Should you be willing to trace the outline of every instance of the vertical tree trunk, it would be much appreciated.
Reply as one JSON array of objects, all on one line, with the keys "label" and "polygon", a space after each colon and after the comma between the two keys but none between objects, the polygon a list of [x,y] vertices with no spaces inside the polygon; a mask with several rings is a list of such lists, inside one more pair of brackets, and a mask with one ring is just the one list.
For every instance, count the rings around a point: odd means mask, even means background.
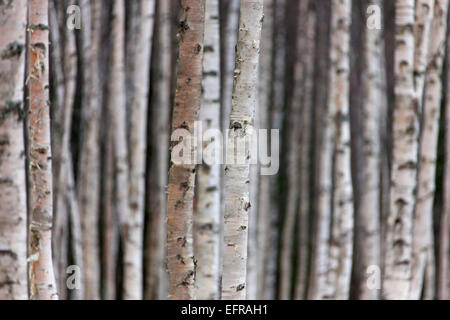
[{"label": "vertical tree trunk", "polygon": [[25,61],[27,10],[27,0],[20,0],[12,2],[1,2],[0,7],[0,31],[2,35],[0,39],[0,106],[0,241],[0,300],[24,300],[28,299],[27,274],[27,217],[26,178],[24,152],[25,148],[24,141],[23,109]]},{"label": "vertical tree trunk", "polygon": [[304,77],[303,92],[301,97],[302,101],[301,137],[300,166],[300,195],[298,213],[297,217],[299,226],[298,245],[298,260],[295,299],[305,299],[306,297],[309,254],[310,243],[309,220],[311,208],[311,197],[312,193],[311,186],[311,138],[313,126],[312,125],[314,77],[315,68],[314,63],[316,48],[315,42],[316,28],[316,6],[314,1],[309,0],[306,8],[305,15],[305,22],[302,30],[305,34],[304,43],[300,47],[301,57],[304,68]]},{"label": "vertical tree trunk", "polygon": [[[264,0],[264,17],[262,31],[262,36],[260,57],[258,97],[259,125],[259,129],[270,129],[269,118],[269,113],[271,98],[273,49],[274,23],[274,0]],[[258,218],[257,218],[259,259],[258,260],[258,299],[271,299],[272,295],[269,283],[270,279],[268,270],[270,255],[270,251],[272,240],[270,231],[271,223],[270,197],[271,176],[261,176],[259,187]]]},{"label": "vertical tree trunk", "polygon": [[353,244],[353,227],[354,223],[353,210],[353,193],[350,160],[351,153],[349,105],[349,82],[350,66],[349,62],[351,11],[351,0],[339,0],[332,2],[330,59],[331,63],[330,73],[329,102],[329,110],[335,125],[334,147],[333,202],[333,213],[328,268],[328,281],[332,291],[332,297],[340,300],[349,298],[350,280],[352,266]]},{"label": "vertical tree trunk", "polygon": [[[230,119],[230,128],[227,143],[227,156],[234,157],[234,142],[238,137],[241,143],[253,135],[254,114],[257,96],[257,83],[261,34],[263,15],[263,0],[253,1],[241,0],[239,31],[236,58],[235,77],[233,90],[232,109]],[[227,164],[225,168],[225,186],[224,249],[222,288],[222,299],[239,299],[243,300],[246,296],[247,241],[248,231],[248,213],[251,207],[249,196],[250,164]],[[250,162],[251,158],[249,150],[245,150],[246,161]]]},{"label": "vertical tree trunk", "polygon": [[99,61],[101,41],[101,11],[104,6],[104,1],[83,1],[80,6],[82,11],[83,23],[82,31],[83,61],[83,98],[82,102],[83,114],[83,142],[80,151],[78,186],[78,197],[82,228],[83,254],[83,280],[85,291],[85,300],[96,300],[100,298],[100,273],[98,225],[99,221],[99,178],[99,121],[102,99]]},{"label": "vertical tree trunk", "polygon": [[425,88],[421,138],[420,143],[418,177],[417,194],[417,201],[414,216],[414,221],[412,273],[410,299],[420,299],[424,283],[426,269],[434,266],[426,266],[430,255],[434,255],[433,244],[433,207],[435,191],[435,179],[438,141],[440,112],[442,100],[442,85],[441,78],[443,69],[447,29],[447,22],[448,0],[436,0],[434,7],[434,16],[431,28],[431,34],[429,53],[425,69]]},{"label": "vertical tree trunk", "polygon": [[29,141],[28,146],[29,168],[28,175],[31,217],[30,226],[29,246],[30,264],[29,268],[30,298],[42,300],[58,299],[53,268],[51,243],[53,207],[52,190],[52,167],[50,137],[49,82],[49,53],[48,0],[29,0],[29,38],[28,67],[29,72],[28,79],[29,89],[28,134]]},{"label": "vertical tree trunk", "polygon": [[[317,130],[315,134],[317,140],[315,154],[317,164],[315,168],[314,217],[313,235],[312,239],[313,243],[313,248],[308,293],[308,299],[321,299],[326,289],[326,275],[328,264],[328,253],[330,233],[331,205],[331,188],[333,140],[334,132],[334,120],[327,106],[328,76],[328,41],[329,23],[320,22],[318,29],[318,39],[317,58],[317,72],[316,81],[321,81],[325,85],[315,87],[315,98],[316,110],[315,117],[318,123]],[[328,21],[330,2],[326,3],[318,3],[318,20],[323,21]]]},{"label": "vertical tree trunk", "polygon": [[143,255],[143,234],[145,187],[145,178],[147,139],[147,111],[149,88],[149,82],[153,29],[153,24],[155,4],[153,0],[141,0],[138,20],[138,27],[136,41],[135,66],[133,84],[133,103],[131,111],[131,123],[133,124],[130,134],[130,201],[129,216],[125,247],[125,272],[124,293],[125,299],[141,300],[143,293],[142,282],[143,269],[142,271]]},{"label": "vertical tree trunk", "polygon": [[[448,262],[449,256],[449,226],[450,204],[450,79],[450,68],[447,67],[446,78],[446,90],[445,119],[445,159],[444,166],[443,189],[444,200],[439,229],[439,248],[438,261],[437,290],[437,299],[444,300],[448,299],[448,280],[449,266]],[[446,66],[450,65],[450,40],[447,38]],[[448,22],[450,18],[450,13],[447,21]]]},{"label": "vertical tree trunk", "polygon": [[[219,267],[220,241],[219,237],[220,227],[221,206],[220,195],[221,191],[220,170],[220,164],[209,165],[204,163],[198,167],[197,184],[197,204],[194,222],[194,251],[197,262],[196,277],[196,298],[202,300],[217,300],[220,296],[219,284],[220,280]],[[220,52],[219,5],[218,0],[207,0],[205,6],[205,26],[203,72],[202,93],[202,99],[200,111],[200,118],[204,130],[213,129],[220,130]],[[209,143],[214,146],[214,141]]]},{"label": "vertical tree trunk", "polygon": [[[168,215],[167,231],[168,251],[168,262],[170,289],[170,299],[182,299],[187,300],[195,298],[194,281],[196,272],[193,245],[193,204],[195,177],[195,164],[191,163],[176,164],[172,160],[169,172]],[[177,80],[177,89],[175,97],[175,105],[173,109],[172,126],[172,131],[183,128],[193,136],[194,132],[194,122],[197,121],[200,108],[202,73],[204,26],[205,0],[182,0],[181,5],[182,12],[180,18],[178,71]],[[192,155],[196,155],[197,149],[195,143],[192,147]]]},{"label": "vertical tree trunk", "polygon": [[[375,300],[379,298],[379,290],[367,286],[367,274],[369,266],[380,266],[380,257],[381,253],[380,248],[380,190],[381,192],[380,173],[381,167],[380,163],[381,155],[381,139],[382,135],[380,126],[382,107],[385,103],[385,97],[383,91],[383,84],[386,80],[383,71],[384,42],[382,30],[374,29],[370,29],[366,26],[365,30],[364,47],[364,70],[363,77],[364,93],[363,112],[364,168],[364,176],[361,197],[361,250],[360,254],[361,258],[361,272],[359,288],[359,298],[365,300]],[[382,3],[378,0],[372,0],[367,3],[368,6],[375,5],[382,9]]]},{"label": "vertical tree trunk", "polygon": [[145,254],[146,264],[146,299],[166,299],[168,295],[168,278],[166,268],[166,231],[167,203],[168,158],[169,150],[169,122],[171,106],[171,26],[170,1],[158,1],[157,24],[159,28],[158,45],[158,63],[156,89],[156,107],[153,111],[151,129],[150,127],[151,136],[152,156],[150,160],[150,170],[147,182],[148,195],[147,200],[148,219]]},{"label": "vertical tree trunk", "polygon": [[407,299],[410,287],[412,248],[413,220],[413,213],[415,202],[415,197],[419,127],[418,126],[418,102],[416,98],[414,84],[414,0],[396,0],[396,38],[395,61],[395,103],[393,121],[393,152],[391,177],[390,212],[387,220],[384,276],[382,294],[384,299]]}]

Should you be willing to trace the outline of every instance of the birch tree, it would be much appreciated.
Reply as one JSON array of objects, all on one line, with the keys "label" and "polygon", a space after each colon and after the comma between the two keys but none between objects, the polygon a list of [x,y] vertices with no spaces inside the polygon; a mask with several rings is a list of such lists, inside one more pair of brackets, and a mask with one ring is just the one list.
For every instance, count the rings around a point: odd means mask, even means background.
[{"label": "birch tree", "polygon": [[[221,187],[220,174],[220,163],[208,164],[204,163],[198,167],[197,184],[197,202],[194,223],[194,251],[197,262],[196,277],[196,298],[202,300],[217,300],[220,296],[219,286],[220,282],[219,254],[220,244],[219,234],[220,230],[221,203],[220,198]],[[206,0],[205,11],[204,59],[203,64],[202,98],[199,118],[204,130],[213,129],[220,129],[220,55],[219,4],[218,0]],[[210,147],[216,142],[210,141]]]},{"label": "birch tree", "polygon": [[27,121],[28,139],[28,152],[29,166],[28,175],[30,219],[29,249],[29,276],[30,298],[38,300],[51,300],[58,299],[53,268],[51,243],[52,233],[53,207],[52,190],[52,169],[50,135],[49,74],[49,43],[48,0],[29,0],[29,18],[28,74],[27,78],[29,89],[29,108]]},{"label": "birch tree", "polygon": [[166,262],[166,230],[167,202],[168,158],[169,150],[169,122],[171,105],[171,26],[171,10],[169,1],[158,1],[157,22],[159,30],[157,39],[158,57],[157,70],[158,80],[154,85],[156,89],[156,104],[157,108],[153,108],[151,128],[152,136],[152,156],[150,160],[150,171],[147,179],[147,186],[149,195],[147,198],[148,218],[146,246],[145,258],[146,264],[146,299],[164,299],[168,297]]},{"label": "birch tree", "polygon": [[[195,264],[193,244],[193,206],[195,175],[195,166],[192,162],[175,164],[172,160],[169,171],[167,239],[168,247],[168,262],[170,293],[170,298],[177,300],[187,300],[195,298],[194,280],[195,276]],[[179,25],[179,48],[177,84],[172,120],[172,131],[179,129],[187,130],[192,137],[194,133],[194,122],[198,120],[200,107],[202,74],[205,4],[205,0],[182,0],[181,5],[181,13]],[[193,143],[191,155],[196,155],[197,147]]]},{"label": "birch tree", "polygon": [[0,172],[0,300],[24,300],[28,299],[27,264],[27,213],[26,178],[24,152],[25,151],[23,117],[24,108],[23,103],[24,89],[25,61],[27,10],[27,0],[21,0],[7,3],[3,1],[0,5],[0,31],[2,35],[0,39]]},{"label": "birch tree", "polygon": [[[364,65],[363,82],[365,95],[363,105],[363,133],[364,147],[363,151],[364,157],[364,176],[361,197],[361,226],[362,230],[361,259],[361,271],[363,275],[359,288],[359,298],[365,300],[378,300],[379,290],[367,287],[367,273],[370,266],[379,266],[381,253],[380,243],[380,215],[381,209],[380,205],[381,177],[380,173],[381,167],[380,163],[381,157],[381,139],[382,135],[380,127],[382,108],[385,103],[385,96],[383,90],[383,84],[385,75],[382,71],[384,66],[383,60],[384,50],[384,44],[383,31],[379,29],[367,26],[365,29],[364,48]],[[381,1],[376,0],[368,1],[368,9],[374,5],[382,8]]]},{"label": "birch tree", "polygon": [[332,291],[332,297],[341,300],[349,297],[353,249],[353,193],[350,160],[351,150],[350,150],[349,85],[350,66],[349,62],[351,11],[351,0],[346,0],[332,1],[330,63],[329,109],[335,124],[334,149],[333,200],[332,226],[329,252],[328,281]]},{"label": "birch tree", "polygon": [[149,79],[153,30],[153,23],[155,4],[153,0],[141,0],[138,20],[138,27],[136,41],[135,66],[133,84],[134,88],[133,93],[133,103],[131,111],[131,120],[133,125],[130,134],[130,187],[129,212],[127,236],[125,264],[125,297],[129,299],[138,300],[142,299],[143,291],[142,285],[143,239],[144,225],[145,175],[146,162],[147,130],[147,119],[148,115],[147,108],[148,101]]},{"label": "birch tree", "polygon": [[[251,137],[254,123],[254,115],[257,96],[257,83],[260,45],[263,14],[263,0],[253,1],[241,0],[239,30],[236,54],[236,62],[231,115],[230,116],[230,128],[227,139],[227,154],[234,158],[234,143],[237,137],[242,142]],[[225,182],[224,251],[222,287],[222,299],[239,299],[243,300],[246,296],[247,241],[248,231],[248,214],[251,207],[249,195],[250,163],[251,157],[250,150],[245,150],[246,164],[239,164],[225,165]]]},{"label": "birch tree", "polygon": [[81,29],[81,33],[83,52],[82,60],[83,68],[82,106],[83,142],[80,150],[79,171],[77,190],[82,230],[83,252],[83,271],[82,280],[84,284],[86,300],[96,300],[100,298],[100,262],[98,225],[99,221],[99,193],[100,189],[99,160],[99,119],[102,101],[102,97],[100,93],[101,85],[99,61],[101,42],[101,11],[104,6],[104,1],[91,2],[87,0],[80,2],[83,19],[83,25]]},{"label": "birch tree", "polygon": [[434,257],[433,242],[433,206],[435,191],[435,181],[440,113],[443,88],[441,79],[443,70],[447,29],[447,16],[449,0],[436,0],[434,7],[434,17],[432,23],[429,43],[430,47],[426,66],[424,102],[422,116],[422,129],[420,143],[417,192],[417,197],[414,216],[414,223],[412,273],[410,299],[420,299],[425,277],[425,269],[435,267],[429,264],[430,255]]},{"label": "birch tree", "polygon": [[396,28],[395,40],[396,44],[395,53],[395,102],[393,120],[393,147],[390,200],[390,211],[387,220],[385,257],[384,274],[382,293],[384,299],[407,299],[410,287],[412,249],[413,213],[415,202],[415,197],[418,143],[419,128],[418,123],[418,102],[416,98],[414,84],[414,16],[415,0],[396,0],[396,16],[395,20]]}]

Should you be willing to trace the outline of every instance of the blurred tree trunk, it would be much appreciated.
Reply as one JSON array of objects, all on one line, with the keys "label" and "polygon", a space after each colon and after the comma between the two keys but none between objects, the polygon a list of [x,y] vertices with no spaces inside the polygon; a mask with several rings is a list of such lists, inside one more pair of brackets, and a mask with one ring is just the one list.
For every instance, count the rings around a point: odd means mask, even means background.
[{"label": "blurred tree trunk", "polygon": [[[315,106],[315,117],[317,125],[314,133],[316,142],[315,151],[315,162],[317,163],[314,168],[315,177],[314,182],[314,216],[313,227],[311,267],[309,278],[308,293],[308,299],[321,299],[323,293],[326,289],[326,276],[328,261],[328,252],[330,232],[331,206],[331,186],[332,165],[331,161],[333,148],[333,138],[334,132],[333,128],[334,120],[329,113],[327,103],[328,90],[329,64],[328,60],[329,56],[330,2],[321,3],[317,2],[317,20],[322,22],[318,24],[316,64],[317,68],[315,80],[316,83],[314,100]],[[317,85],[320,81],[321,85]]]},{"label": "blurred tree trunk", "polygon": [[31,218],[30,225],[29,248],[30,264],[29,269],[30,299],[45,300],[58,299],[53,268],[51,243],[53,210],[52,187],[52,178],[51,143],[49,93],[48,89],[49,81],[49,37],[48,0],[29,0],[29,39],[28,66],[29,74],[27,78],[29,86],[29,99],[30,103],[27,122],[28,126],[28,147],[29,169],[28,175]]},{"label": "blurred tree trunk", "polygon": [[[242,150],[243,144],[255,137],[254,126],[254,115],[257,96],[259,55],[263,14],[263,0],[254,1],[242,0],[240,10],[240,18],[233,91],[232,108],[230,119],[230,128],[227,139],[227,158],[231,157],[234,161],[235,141],[237,140],[237,163],[227,164],[225,168],[225,185],[224,248],[222,287],[222,298],[233,300],[239,299],[244,300],[246,296],[247,241],[248,235],[248,214],[251,207],[249,195],[250,167],[251,158],[250,150]],[[245,156],[244,164],[239,163],[239,158]]]},{"label": "blurred tree trunk", "polygon": [[0,97],[0,223],[0,300],[24,300],[28,299],[27,272],[27,210],[26,183],[24,131],[23,119],[24,107],[23,103],[24,91],[25,62],[27,11],[27,0],[19,0],[12,2],[1,2],[0,7],[0,31],[2,35],[0,39]]},{"label": "blurred tree trunk", "polygon": [[[220,230],[221,203],[220,199],[221,187],[220,175],[221,175],[220,164],[215,163],[206,163],[203,158],[203,164],[198,167],[197,182],[197,204],[194,219],[194,253],[197,261],[196,278],[196,298],[200,300],[217,300],[220,296],[219,252],[220,244],[219,234]],[[220,49],[219,8],[218,0],[207,0],[205,6],[205,26],[203,72],[202,97],[199,117],[204,131],[212,129],[220,130]],[[217,141],[210,141],[206,149],[215,146]]]},{"label": "blurred tree trunk", "polygon": [[168,161],[169,148],[169,122],[171,106],[171,53],[172,49],[171,40],[171,13],[169,1],[158,1],[157,6],[157,23],[158,28],[157,43],[157,80],[154,86],[156,94],[156,101],[153,109],[149,131],[151,135],[151,157],[148,161],[150,169],[148,173],[147,184],[148,193],[147,202],[148,218],[145,255],[146,273],[145,281],[146,287],[145,298],[151,300],[166,299],[168,295],[168,277],[166,269],[166,230],[167,200]]},{"label": "blurred tree trunk", "polygon": [[153,24],[155,4],[154,0],[141,0],[137,20],[138,27],[135,46],[135,66],[133,84],[133,102],[131,110],[130,147],[130,184],[129,215],[127,223],[127,238],[125,244],[125,272],[124,295],[126,299],[141,300],[143,294],[142,281],[143,271],[142,265],[143,261],[144,204],[145,198],[145,176],[147,144],[147,129],[149,85],[150,67],[153,32]]},{"label": "blurred tree trunk", "polygon": [[[193,244],[193,204],[195,180],[195,163],[174,163],[172,159],[169,171],[167,238],[168,248],[168,264],[170,288],[170,298],[177,300],[187,300],[195,298],[194,280],[196,271]],[[205,0],[182,0],[179,27],[179,49],[177,85],[172,121],[172,131],[179,129],[187,130],[192,137],[194,133],[194,125],[198,118],[200,107],[202,72],[205,5]],[[197,147],[194,142],[191,146],[192,155],[197,155]]]},{"label": "blurred tree trunk", "polygon": [[[274,292],[268,288],[275,288],[270,283],[269,270],[268,270],[272,240],[270,229],[271,225],[270,194],[271,183],[272,177],[260,175],[257,221],[258,236],[258,260],[257,264],[258,270],[257,299],[269,299],[273,298]],[[272,74],[273,68],[272,63],[273,59],[274,15],[274,0],[264,0],[264,17],[262,29],[262,36],[260,56],[258,97],[259,129],[270,129],[269,113],[272,94],[271,88],[272,84]]]},{"label": "blurred tree trunk", "polygon": [[[447,68],[446,75],[446,82],[445,95],[446,99],[444,120],[445,118],[445,142],[444,146],[445,150],[444,173],[443,182],[443,195],[444,201],[439,228],[439,242],[437,283],[437,299],[444,300],[448,299],[449,282],[448,281],[449,266],[448,262],[449,256],[449,226],[450,204],[450,67],[450,39],[447,37],[446,52],[446,64]],[[450,14],[448,14],[449,17],[447,21],[448,23],[450,19]]]},{"label": "blurred tree trunk", "polygon": [[311,153],[312,149],[311,142],[313,114],[313,109],[314,77],[315,67],[314,62],[316,50],[315,38],[316,34],[316,6],[313,0],[309,0],[305,6],[305,21],[300,30],[305,33],[304,43],[298,45],[304,72],[303,89],[300,97],[302,105],[301,127],[300,138],[300,181],[300,195],[298,212],[297,216],[299,229],[299,236],[294,238],[298,240],[298,260],[295,299],[306,299],[308,267],[309,263],[310,234],[309,230],[312,192],[311,187]]},{"label": "blurred tree trunk", "polygon": [[[434,7],[434,17],[432,23],[429,43],[430,47],[426,65],[424,102],[422,116],[422,129],[420,143],[418,176],[417,195],[417,201],[414,214],[412,274],[410,299],[420,299],[424,284],[426,269],[434,270],[434,265],[428,265],[430,256],[434,257],[433,224],[433,206],[434,202],[437,153],[440,115],[443,87],[441,79],[443,70],[447,30],[447,16],[449,0],[436,0]],[[434,285],[434,281],[427,282],[428,285]],[[431,292],[435,291],[431,287]]]},{"label": "blurred tree trunk", "polygon": [[413,30],[414,24],[414,0],[396,0],[396,19],[395,79],[395,103],[393,119],[393,147],[390,202],[390,210],[387,222],[385,255],[385,264],[382,294],[384,299],[407,299],[410,289],[413,227],[413,214],[415,203],[415,195],[417,171],[417,159],[419,130],[418,119],[418,102],[415,94],[414,81],[414,34]]},{"label": "blurred tree trunk", "polygon": [[[360,221],[361,231],[361,242],[359,255],[361,260],[360,278],[358,297],[363,300],[377,300],[379,296],[379,289],[369,288],[367,284],[369,267],[374,266],[380,266],[380,257],[381,253],[380,242],[380,215],[381,209],[380,205],[381,177],[381,154],[382,136],[380,124],[383,107],[387,103],[382,84],[385,82],[384,61],[385,48],[384,44],[383,31],[374,25],[366,25],[365,29],[364,46],[364,62],[363,81],[364,91],[363,114],[363,138],[364,146],[363,151],[364,157],[363,166],[364,176],[361,195],[361,217]],[[382,15],[382,2],[378,0],[371,0],[367,2],[367,10],[372,6],[378,6]],[[376,14],[372,10],[371,14]]]},{"label": "blurred tree trunk", "polygon": [[99,64],[101,43],[101,27],[102,23],[101,12],[105,5],[103,1],[92,2],[85,0],[80,3],[83,20],[83,26],[81,30],[82,44],[82,62],[83,70],[82,105],[83,141],[80,151],[78,186],[78,198],[82,229],[83,253],[83,280],[86,300],[96,300],[100,298],[100,262],[98,225],[99,221],[99,193],[100,189],[99,136],[100,113],[102,102],[100,68]]}]

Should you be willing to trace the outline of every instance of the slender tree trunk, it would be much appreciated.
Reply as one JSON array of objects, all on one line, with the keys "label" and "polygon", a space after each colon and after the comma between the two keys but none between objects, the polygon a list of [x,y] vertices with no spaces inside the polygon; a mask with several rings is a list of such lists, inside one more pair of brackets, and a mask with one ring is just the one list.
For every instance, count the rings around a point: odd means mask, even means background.
[{"label": "slender tree trunk", "polygon": [[[220,242],[219,238],[221,209],[220,195],[221,191],[221,168],[220,164],[208,164],[204,163],[198,167],[197,184],[197,203],[194,224],[194,251],[197,262],[196,277],[196,298],[202,300],[217,300],[220,296],[219,286],[220,282],[219,266]],[[200,118],[204,130],[215,129],[220,130],[220,52],[219,5],[218,0],[207,0],[205,6],[205,27],[202,96]],[[210,142],[209,146],[213,146],[216,142]]]},{"label": "slender tree trunk", "polygon": [[142,267],[143,259],[143,235],[144,211],[145,189],[145,179],[147,136],[147,111],[149,88],[149,82],[153,29],[153,24],[155,4],[153,0],[141,0],[138,20],[138,27],[136,41],[135,66],[133,84],[133,103],[131,111],[131,123],[133,124],[130,134],[130,192],[128,225],[125,246],[125,271],[124,294],[126,299],[141,300],[143,293]]},{"label": "slender tree trunk", "polygon": [[[376,288],[372,288],[367,285],[369,266],[380,266],[380,240],[380,198],[381,184],[380,179],[381,161],[381,136],[380,129],[382,107],[385,103],[385,96],[383,90],[383,84],[386,78],[383,72],[384,40],[382,30],[366,27],[364,43],[364,66],[363,81],[365,98],[363,104],[363,112],[364,168],[364,176],[361,197],[361,249],[360,255],[361,261],[359,292],[359,298],[363,300],[378,300],[380,291]],[[382,9],[382,4],[380,0],[372,0],[367,2],[368,6],[375,5]]]},{"label": "slender tree trunk", "polygon": [[[169,174],[167,239],[168,243],[168,262],[170,289],[170,299],[195,299],[194,281],[196,272],[193,245],[193,205],[195,178],[195,164],[190,161],[190,163],[174,163],[172,158]],[[194,122],[197,121],[200,108],[202,72],[204,27],[205,0],[181,0],[182,13],[180,17],[178,72],[177,79],[177,88],[172,120],[172,131],[179,129],[187,130],[192,137],[194,133]],[[196,155],[198,149],[194,143],[191,155]]]},{"label": "slender tree trunk", "polygon": [[[328,44],[326,40],[328,40],[329,24],[322,22],[318,26],[318,40],[317,56],[321,58],[316,59],[317,67],[317,71],[316,82],[321,81],[325,85],[315,87],[315,100],[316,108],[315,117],[318,123],[318,128],[315,134],[317,142],[315,151],[317,164],[315,168],[315,173],[314,214],[313,249],[311,261],[311,268],[309,280],[308,295],[308,299],[321,299],[326,289],[326,275],[328,264],[328,252],[330,235],[331,201],[332,151],[333,153],[334,120],[331,114],[327,109],[328,74]],[[327,21],[329,16],[329,2],[325,3],[318,3],[318,21]]]},{"label": "slender tree trunk", "polygon": [[169,122],[171,106],[171,53],[172,49],[171,42],[171,13],[169,1],[158,1],[157,24],[159,28],[158,45],[158,63],[156,89],[156,102],[152,117],[151,134],[152,156],[150,160],[150,171],[147,182],[148,195],[147,200],[148,219],[145,256],[146,262],[146,299],[166,299],[168,295],[168,277],[166,269],[166,231],[167,203],[168,158],[169,150]]},{"label": "slender tree trunk", "polygon": [[428,58],[428,52],[430,48],[430,33],[432,26],[435,0],[417,0],[415,10],[414,40],[415,45],[414,58],[414,82],[416,93],[420,108],[420,113],[422,108],[425,82],[425,75],[427,70]]},{"label": "slender tree trunk", "polygon": [[[273,39],[274,13],[274,0],[264,0],[264,17],[262,31],[262,36],[260,57],[258,97],[259,125],[259,129],[270,129],[269,118],[269,112],[271,99],[273,48]],[[270,231],[271,221],[270,198],[271,176],[260,176],[257,225],[258,231],[258,246],[259,254],[258,265],[258,276],[257,299],[268,299],[272,298],[272,294],[268,288],[274,286],[269,285],[268,269],[270,254],[269,255],[272,240]]]},{"label": "slender tree trunk", "polygon": [[[260,45],[263,14],[263,0],[253,1],[241,0],[239,31],[236,58],[235,76],[233,92],[232,109],[230,119],[230,128],[227,143],[227,156],[234,158],[234,143],[238,137],[238,145],[247,139],[252,139],[255,107],[257,96],[257,86]],[[225,168],[225,186],[224,249],[222,288],[222,298],[234,300],[239,299],[244,300],[246,296],[247,241],[248,233],[248,214],[251,207],[249,193],[250,165],[246,164],[227,164]],[[251,162],[251,155],[249,150],[245,150],[245,160]],[[242,150],[237,152],[242,154]]]},{"label": "slender tree trunk", "polygon": [[429,54],[426,65],[424,102],[423,111],[422,130],[420,144],[418,176],[417,195],[417,202],[415,207],[414,220],[412,274],[410,299],[420,299],[424,283],[426,269],[433,266],[426,266],[429,259],[428,255],[434,255],[433,249],[433,207],[435,191],[435,179],[438,141],[440,112],[442,100],[442,84],[441,80],[443,69],[447,29],[447,22],[448,0],[436,0],[434,7],[434,17],[431,28],[431,36]]},{"label": "slender tree trunk", "polygon": [[351,153],[349,105],[349,82],[350,66],[349,62],[351,11],[351,0],[332,1],[330,61],[331,65],[330,71],[329,104],[329,112],[332,116],[335,126],[334,148],[333,201],[333,213],[328,268],[328,281],[332,291],[332,298],[342,300],[348,299],[349,296],[353,249],[353,228],[354,224],[353,209],[353,193],[350,160]]},{"label": "slender tree trunk", "polygon": [[27,8],[27,0],[20,0],[7,3],[3,1],[0,5],[0,31],[2,35],[0,39],[0,107],[0,242],[0,300],[24,300],[28,299],[27,274],[27,214],[26,177],[24,153],[25,149],[24,141],[23,110],[25,63]]},{"label": "slender tree trunk", "polygon": [[413,220],[413,215],[415,200],[418,142],[419,129],[418,122],[418,102],[416,98],[414,84],[414,0],[396,0],[396,19],[395,79],[395,103],[393,121],[393,152],[391,177],[390,212],[387,221],[385,257],[385,264],[382,294],[384,299],[407,299],[410,288],[412,248]]},{"label": "slender tree trunk", "polygon": [[316,15],[315,10],[316,6],[313,0],[309,0],[305,12],[305,23],[302,30],[305,34],[304,42],[300,47],[301,57],[304,70],[304,75],[303,92],[301,97],[302,105],[301,133],[300,134],[301,139],[300,144],[301,148],[300,155],[300,199],[297,218],[299,227],[298,244],[298,260],[295,299],[305,299],[306,297],[310,241],[309,222],[311,207],[311,160],[311,138],[313,126],[312,124],[314,77],[315,68],[314,63],[315,56]]},{"label": "slender tree trunk", "polygon": [[[449,284],[448,280],[449,266],[448,262],[449,256],[449,226],[450,204],[450,68],[447,66],[450,66],[450,41],[447,37],[447,42],[446,63],[447,67],[446,78],[446,88],[445,121],[445,158],[444,167],[443,188],[444,202],[440,221],[439,232],[439,246],[438,261],[437,290],[437,299],[444,300],[448,299],[448,294]],[[447,23],[450,19],[450,13],[448,18]]]},{"label": "slender tree trunk", "polygon": [[49,81],[49,53],[48,0],[29,0],[29,50],[28,54],[29,64],[29,72],[28,79],[29,89],[28,134],[29,141],[28,146],[29,168],[28,174],[31,218],[30,225],[29,248],[29,263],[30,299],[45,300],[58,299],[53,268],[51,243],[53,207],[52,190],[52,169],[50,135],[50,113],[48,85]]},{"label": "slender tree trunk", "polygon": [[99,162],[99,121],[102,99],[99,61],[101,41],[101,11],[104,6],[104,1],[91,2],[83,0],[80,4],[83,20],[82,34],[83,57],[83,98],[82,103],[83,107],[83,142],[80,151],[80,158],[78,184],[78,197],[81,220],[83,245],[83,280],[85,291],[85,300],[96,300],[100,298],[100,262],[98,225],[99,221],[99,193],[100,189]]}]

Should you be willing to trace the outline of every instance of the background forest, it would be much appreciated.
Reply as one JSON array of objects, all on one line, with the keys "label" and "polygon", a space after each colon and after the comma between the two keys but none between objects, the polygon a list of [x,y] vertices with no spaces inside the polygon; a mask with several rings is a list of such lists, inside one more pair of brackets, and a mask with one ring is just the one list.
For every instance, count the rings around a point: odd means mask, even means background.
[{"label": "background forest", "polygon": [[[449,0],[0,0],[0,299],[131,299],[135,300],[190,299],[448,299],[450,186],[450,46],[448,24]],[[279,136],[269,136],[272,160],[279,155],[279,170],[273,175],[262,175],[263,164],[209,164],[175,163],[173,151],[187,141],[171,136],[178,128],[193,134],[195,121],[201,121],[204,129],[218,129],[229,139],[248,138],[252,129],[278,129]],[[191,152],[199,152],[196,143]]]}]

